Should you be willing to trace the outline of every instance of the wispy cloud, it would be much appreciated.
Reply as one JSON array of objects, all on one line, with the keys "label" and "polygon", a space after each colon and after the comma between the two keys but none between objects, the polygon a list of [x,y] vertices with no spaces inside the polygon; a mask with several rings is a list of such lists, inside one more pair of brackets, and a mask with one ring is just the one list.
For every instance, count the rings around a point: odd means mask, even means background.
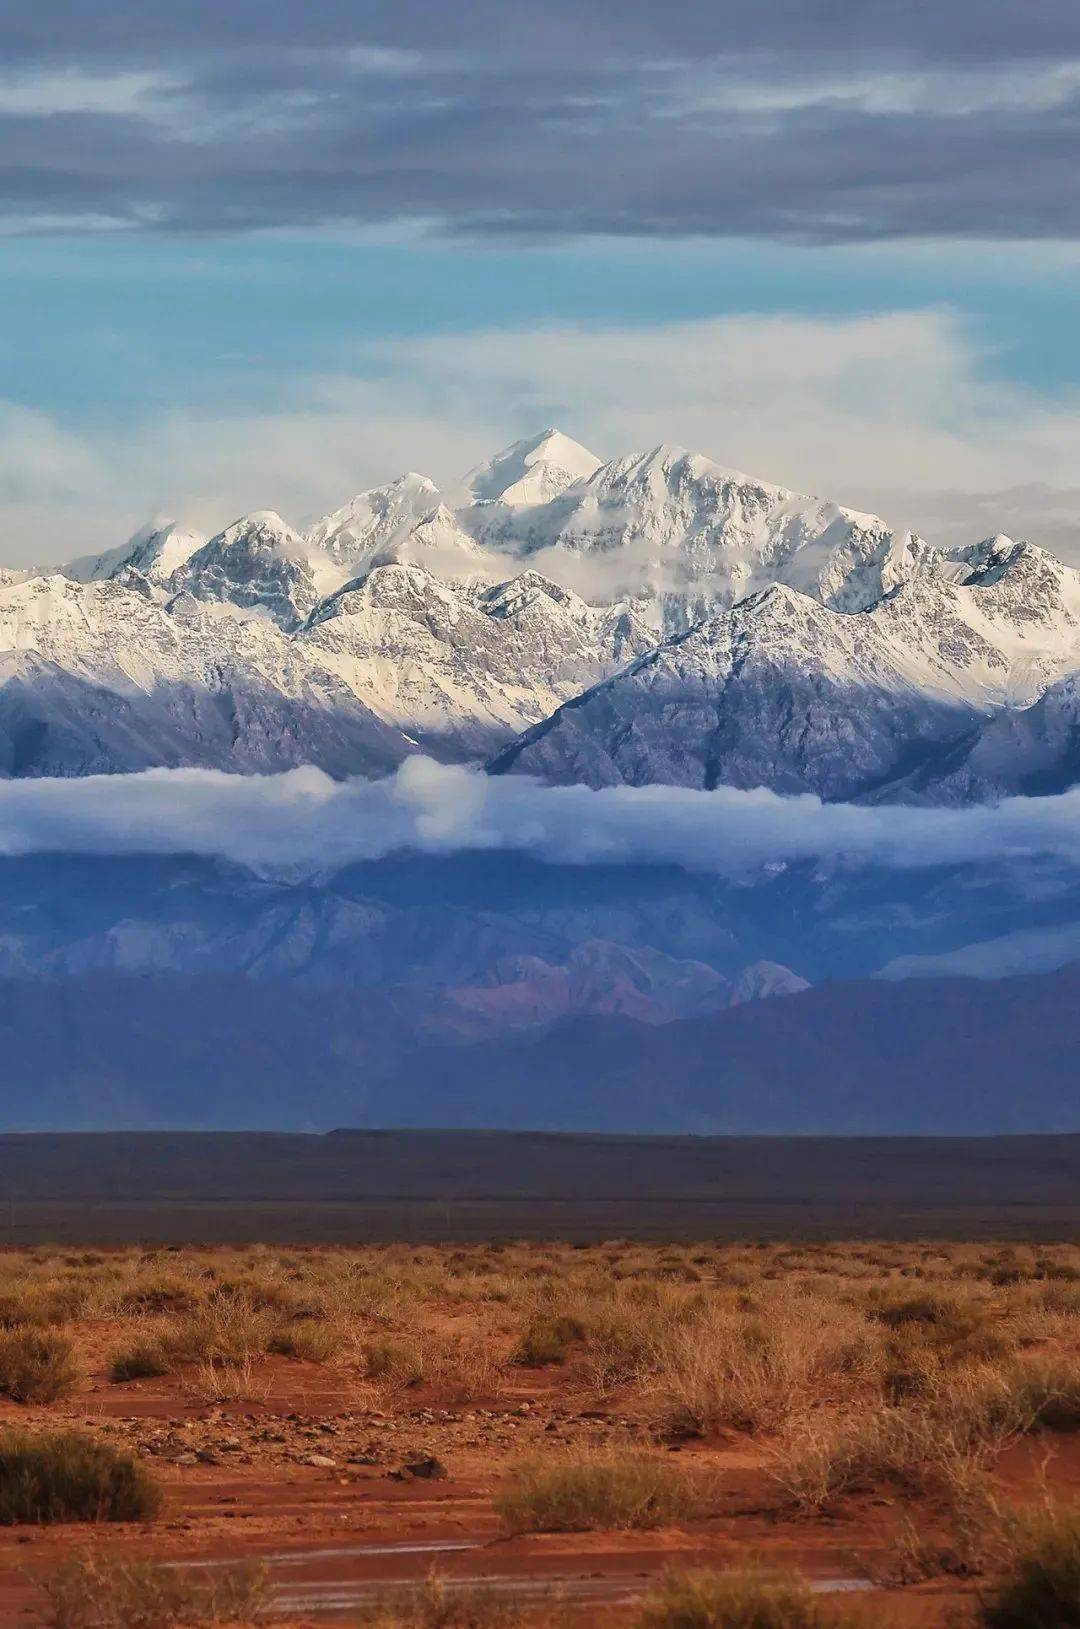
[{"label": "wispy cloud", "polygon": [[106,422],[78,432],[39,412],[0,403],[0,561],[12,564],[61,559],[116,545],[152,515],[171,514],[203,529],[216,529],[250,508],[275,508],[298,524],[336,507],[354,492],[413,468],[444,484],[512,438],[556,422],[607,458],[673,440],[757,477],[882,513],[896,525],[913,525],[935,541],[967,541],[1003,529],[1057,546],[1072,560],[1080,554],[1080,499],[1075,480],[1075,449],[1080,439],[1080,396],[1047,397],[983,375],[984,357],[958,317],[930,310],[843,319],[741,316],[628,328],[540,328],[412,339],[354,347],[339,374],[290,379],[286,409],[255,414],[162,410],[123,430]]},{"label": "wispy cloud", "polygon": [[354,862],[410,851],[438,854],[493,850],[511,851],[556,864],[674,864],[740,878],[768,866],[810,861],[903,869],[958,865],[977,855],[1002,860],[1050,857],[1072,871],[1080,866],[1080,790],[1042,799],[1011,798],[996,806],[955,809],[872,808],[824,804],[812,796],[785,798],[764,790],[550,787],[524,777],[496,777],[415,757],[385,780],[336,782],[311,767],[263,778],[197,770],[155,770],[136,775],[0,782],[0,853],[197,854],[269,872],[324,873]]},{"label": "wispy cloud", "polygon": [[47,118],[67,114],[143,115],[153,119],[157,105],[156,98],[173,90],[175,82],[170,75],[158,71],[98,70],[69,66],[62,68],[29,68],[0,70],[0,114]]}]

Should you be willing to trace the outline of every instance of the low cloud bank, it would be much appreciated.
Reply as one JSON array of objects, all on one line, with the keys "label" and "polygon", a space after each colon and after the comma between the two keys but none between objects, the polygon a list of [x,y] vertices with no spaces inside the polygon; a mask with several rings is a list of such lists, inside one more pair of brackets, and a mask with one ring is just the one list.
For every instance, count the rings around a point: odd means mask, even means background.
[{"label": "low cloud bank", "polygon": [[408,850],[434,854],[490,850],[515,851],[551,863],[672,863],[738,877],[764,866],[808,860],[873,864],[894,868],[1047,857],[1080,867],[1080,789],[1044,799],[1013,798],[992,806],[960,809],[873,808],[823,804],[814,796],[782,797],[765,790],[551,787],[524,777],[496,778],[416,757],[385,780],[336,782],[312,767],[272,776],[237,776],[203,769],[153,770],[136,775],[0,782],[0,856],[52,852],[104,854],[194,854],[234,862],[263,872],[318,873]]}]

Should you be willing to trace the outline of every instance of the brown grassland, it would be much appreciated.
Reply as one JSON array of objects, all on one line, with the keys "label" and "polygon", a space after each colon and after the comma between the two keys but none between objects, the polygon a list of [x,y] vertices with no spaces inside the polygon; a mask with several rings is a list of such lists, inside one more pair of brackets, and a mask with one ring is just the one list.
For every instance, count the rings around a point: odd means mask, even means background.
[{"label": "brown grassland", "polygon": [[59,1629],[163,1629],[174,1624],[345,1622],[411,1629],[508,1629],[515,1624],[624,1624],[649,1629],[821,1629],[848,1624],[1080,1629],[1080,1245],[896,1243],[643,1245],[596,1245],[18,1249],[0,1254],[0,1624],[47,1624]]}]

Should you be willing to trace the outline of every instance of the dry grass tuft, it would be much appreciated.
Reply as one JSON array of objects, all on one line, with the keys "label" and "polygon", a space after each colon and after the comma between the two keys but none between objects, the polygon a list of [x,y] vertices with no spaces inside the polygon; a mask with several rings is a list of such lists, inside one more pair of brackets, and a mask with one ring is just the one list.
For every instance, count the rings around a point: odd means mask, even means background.
[{"label": "dry grass tuft", "polygon": [[498,1513],[511,1532],[645,1530],[667,1527],[701,1518],[710,1508],[710,1489],[705,1479],[645,1450],[623,1450],[611,1448],[524,1461],[516,1470],[511,1488],[494,1502]]},{"label": "dry grass tuft", "polygon": [[821,1304],[804,1297],[776,1296],[759,1311],[717,1310],[672,1329],[651,1356],[655,1394],[660,1398],[671,1429],[702,1433],[727,1426],[749,1431],[774,1429],[807,1405],[815,1390],[872,1371],[877,1355],[874,1339],[860,1315],[835,1304],[824,1316]]},{"label": "dry grass tuft", "polygon": [[113,1382],[120,1383],[137,1379],[158,1377],[170,1372],[171,1364],[159,1336],[141,1336],[126,1347],[115,1352],[110,1363],[109,1376]]},{"label": "dry grass tuft", "polygon": [[512,1356],[512,1362],[525,1367],[538,1367],[561,1364],[565,1362],[573,1346],[584,1340],[586,1333],[585,1323],[576,1316],[565,1314],[542,1314],[532,1320],[522,1334]]},{"label": "dry grass tuft", "polygon": [[296,1359],[322,1364],[330,1362],[341,1353],[344,1341],[341,1329],[334,1324],[310,1318],[304,1318],[282,1326],[269,1339],[268,1348],[271,1352]]},{"label": "dry grass tuft", "polygon": [[[516,1602],[510,1597],[493,1589],[432,1577],[422,1585],[384,1591],[374,1601],[354,1609],[356,1629],[522,1629],[525,1624],[539,1624],[535,1611]],[[567,1620],[557,1603],[543,1615],[544,1629],[555,1629]]]},{"label": "dry grass tuft", "polygon": [[181,1361],[198,1361],[241,1365],[266,1349],[273,1327],[273,1315],[244,1295],[226,1293],[216,1297],[167,1325],[161,1337],[162,1347],[168,1357]]},{"label": "dry grass tuft", "polygon": [[72,1340],[54,1329],[14,1328],[0,1334],[0,1393],[20,1403],[52,1403],[70,1395],[77,1386],[79,1377]]},{"label": "dry grass tuft", "polygon": [[951,1396],[935,1407],[903,1408],[887,1405],[836,1420],[812,1416],[803,1419],[774,1452],[772,1475],[794,1506],[804,1514],[818,1513],[840,1495],[888,1484],[910,1495],[937,1492],[952,1498],[977,1481],[1023,1424],[1010,1409],[1008,1397],[992,1391],[988,1397]]},{"label": "dry grass tuft", "polygon": [[256,1625],[268,1616],[270,1601],[266,1570],[257,1566],[241,1566],[195,1572],[154,1562],[105,1557],[87,1552],[74,1557],[58,1570],[39,1580],[47,1601],[45,1620],[50,1629],[187,1629],[212,1629],[225,1625]]},{"label": "dry grass tuft", "polygon": [[764,1575],[749,1571],[673,1570],[663,1574],[644,1599],[636,1621],[636,1629],[837,1629],[842,1621],[800,1580]]},{"label": "dry grass tuft", "polygon": [[219,1404],[264,1400],[269,1392],[269,1382],[259,1375],[249,1357],[237,1362],[216,1361],[210,1357],[186,1378],[186,1388],[193,1397],[205,1404]]}]

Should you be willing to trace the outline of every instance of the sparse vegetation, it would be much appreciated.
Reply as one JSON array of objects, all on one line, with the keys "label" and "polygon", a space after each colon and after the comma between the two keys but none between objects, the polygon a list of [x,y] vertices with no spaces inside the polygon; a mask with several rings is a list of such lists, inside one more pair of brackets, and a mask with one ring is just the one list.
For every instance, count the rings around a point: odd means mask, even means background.
[{"label": "sparse vegetation", "polygon": [[34,1437],[12,1430],[0,1437],[0,1526],[21,1523],[49,1524],[67,1521],[101,1522],[150,1520],[157,1512],[161,1500],[156,1485],[131,1456],[115,1449],[108,1444],[78,1432],[53,1432]]},{"label": "sparse vegetation", "polygon": [[[442,1477],[450,1499],[468,1452],[490,1457],[499,1512],[510,1532],[575,1532],[693,1526],[715,1513],[725,1465],[737,1466],[724,1511],[738,1510],[740,1477],[779,1524],[838,1515],[887,1563],[890,1582],[957,1581],[979,1580],[985,1612],[1015,1610],[1016,1591],[1068,1576],[1069,1529],[1014,1537],[1016,1503],[1031,1505],[1041,1471],[1059,1488],[1075,1481],[1076,1447],[1063,1438],[1080,1430],[1080,1246],[873,1243],[612,1244],[499,1244],[306,1249],[264,1246],[72,1252],[46,1248],[0,1252],[0,1395],[18,1401],[22,1430],[0,1439],[0,1521],[143,1520],[157,1507],[156,1486],[127,1448],[162,1464],[162,1482],[229,1474],[231,1465],[310,1467],[311,1480],[353,1484],[343,1508],[362,1512],[366,1480]],[[698,1624],[817,1625],[836,1621],[836,1604],[762,1577],[675,1573],[649,1594],[641,1629],[697,1629]],[[448,1582],[388,1597],[356,1621],[413,1629],[514,1629],[538,1611]],[[74,1584],[60,1629],[157,1629],[152,1574],[109,1583],[110,1617],[86,1618]],[[52,1430],[54,1405],[73,1397],[87,1434]],[[224,1611],[221,1602],[172,1600],[162,1584],[163,1612]],[[1021,1619],[986,1617],[988,1629],[1012,1629]],[[131,1400],[100,1382],[135,1383]]]}]

